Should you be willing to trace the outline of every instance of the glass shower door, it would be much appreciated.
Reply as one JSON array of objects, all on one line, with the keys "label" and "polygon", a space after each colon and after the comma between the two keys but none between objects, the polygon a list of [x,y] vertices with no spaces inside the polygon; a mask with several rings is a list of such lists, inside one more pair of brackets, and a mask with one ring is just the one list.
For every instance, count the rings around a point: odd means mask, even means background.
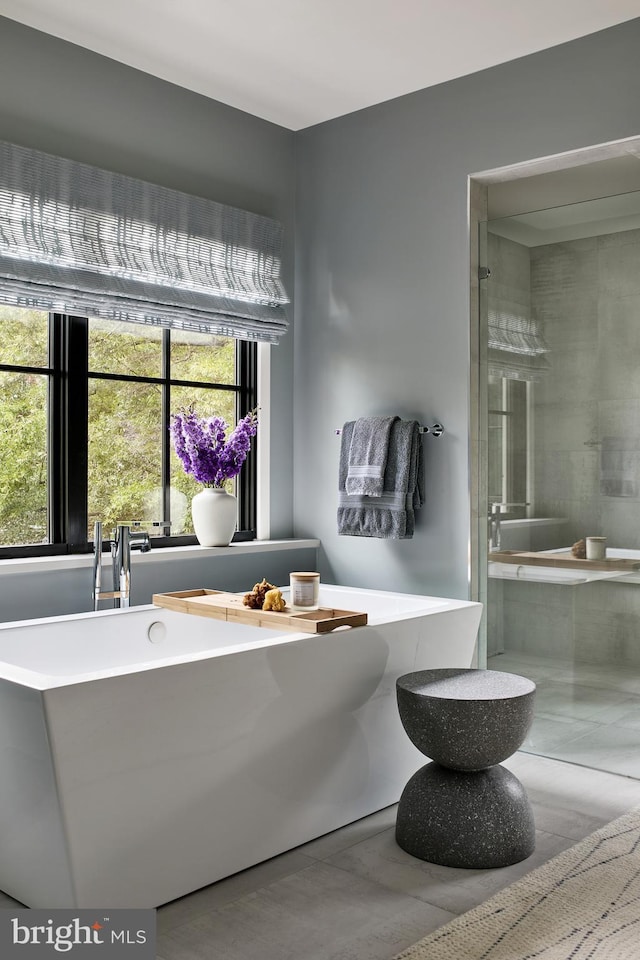
[{"label": "glass shower door", "polygon": [[[630,776],[640,776],[640,194],[629,194],[482,223],[481,262],[491,273],[481,284],[480,351],[481,446],[486,452],[480,479],[480,498],[487,516],[485,582],[487,666],[526,675],[538,683],[536,719],[524,750]],[[606,537],[606,557],[602,562],[585,560],[582,543],[587,537]]]}]

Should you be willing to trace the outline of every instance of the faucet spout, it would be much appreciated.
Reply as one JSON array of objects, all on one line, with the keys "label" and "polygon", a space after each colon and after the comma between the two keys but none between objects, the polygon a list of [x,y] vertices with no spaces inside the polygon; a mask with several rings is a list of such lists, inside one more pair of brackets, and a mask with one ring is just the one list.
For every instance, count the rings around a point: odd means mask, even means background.
[{"label": "faucet spout", "polygon": [[128,608],[130,604],[131,576],[131,551],[136,550],[147,553],[151,548],[149,536],[146,531],[131,532],[130,525],[121,524],[116,527],[114,539],[111,543],[114,591],[117,607]]}]

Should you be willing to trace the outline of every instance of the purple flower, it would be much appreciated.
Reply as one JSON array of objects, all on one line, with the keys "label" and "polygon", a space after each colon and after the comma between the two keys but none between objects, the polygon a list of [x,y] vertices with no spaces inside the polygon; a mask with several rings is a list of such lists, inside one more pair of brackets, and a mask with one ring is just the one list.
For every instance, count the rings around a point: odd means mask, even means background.
[{"label": "purple flower", "polygon": [[233,478],[239,473],[249,451],[252,437],[256,436],[258,423],[257,410],[251,411],[239,421],[230,435],[226,437],[227,425],[223,418],[217,417],[199,418],[194,409],[190,408],[171,415],[170,433],[175,451],[185,470],[199,482],[210,487],[221,487],[225,481]]}]

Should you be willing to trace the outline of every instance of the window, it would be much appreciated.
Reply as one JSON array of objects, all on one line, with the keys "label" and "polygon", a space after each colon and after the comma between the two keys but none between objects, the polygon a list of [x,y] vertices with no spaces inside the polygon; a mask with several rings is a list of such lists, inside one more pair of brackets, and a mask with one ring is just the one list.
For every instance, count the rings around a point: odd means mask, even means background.
[{"label": "window", "polygon": [[488,379],[489,409],[488,414],[489,438],[488,475],[489,505],[502,503],[501,517],[507,519],[524,518],[527,514],[527,498],[530,452],[528,421],[528,412],[533,384],[525,380],[511,379],[490,375]]},{"label": "window", "polygon": [[[0,307],[0,557],[89,551],[96,519],[109,531],[116,523],[137,520],[171,522],[170,532],[158,526],[156,545],[196,542],[191,525],[189,502],[200,486],[185,474],[171,447],[168,427],[171,412],[193,403],[201,415],[219,414],[231,425],[256,405],[256,343],[221,336],[108,320],[47,313],[13,307]],[[255,527],[255,453],[252,449],[233,490],[239,498],[238,539],[252,538]]]}]

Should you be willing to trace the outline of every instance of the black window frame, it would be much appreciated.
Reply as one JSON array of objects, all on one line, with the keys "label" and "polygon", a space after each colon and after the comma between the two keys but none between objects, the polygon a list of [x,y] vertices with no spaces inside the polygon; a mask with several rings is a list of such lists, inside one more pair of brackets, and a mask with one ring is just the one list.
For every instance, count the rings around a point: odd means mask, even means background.
[{"label": "black window frame", "polygon": [[[171,379],[170,358],[171,330],[164,328],[162,332],[162,371],[159,377],[89,371],[89,318],[60,313],[49,313],[49,357],[47,366],[37,367],[0,363],[0,371],[46,375],[49,379],[48,453],[49,543],[0,546],[0,559],[91,553],[94,544],[88,536],[88,404],[90,379],[156,384],[162,388],[162,471],[165,517],[169,515],[171,441],[168,427],[170,415],[170,386],[201,388],[235,393],[236,420],[257,406],[257,342],[236,340],[236,379],[234,384]],[[256,536],[257,472],[256,459],[258,436],[235,482],[239,506],[238,526],[232,541],[254,540]],[[195,535],[170,535],[153,537],[153,549],[198,544]],[[122,518],[148,520],[161,518]]]}]

